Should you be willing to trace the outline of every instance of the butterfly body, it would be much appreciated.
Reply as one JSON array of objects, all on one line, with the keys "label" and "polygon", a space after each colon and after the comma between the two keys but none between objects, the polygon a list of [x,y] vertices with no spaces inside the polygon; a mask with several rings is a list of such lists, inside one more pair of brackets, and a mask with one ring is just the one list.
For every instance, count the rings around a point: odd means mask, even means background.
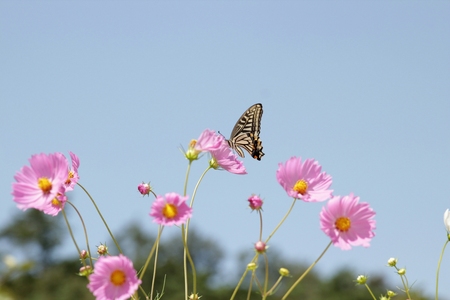
[{"label": "butterfly body", "polygon": [[240,157],[244,157],[243,148],[255,159],[260,160],[264,154],[262,151],[262,143],[259,137],[260,132],[261,120],[263,111],[262,104],[258,103],[248,108],[242,115],[236,123],[233,129],[229,140],[227,140],[229,147],[235,151]]}]

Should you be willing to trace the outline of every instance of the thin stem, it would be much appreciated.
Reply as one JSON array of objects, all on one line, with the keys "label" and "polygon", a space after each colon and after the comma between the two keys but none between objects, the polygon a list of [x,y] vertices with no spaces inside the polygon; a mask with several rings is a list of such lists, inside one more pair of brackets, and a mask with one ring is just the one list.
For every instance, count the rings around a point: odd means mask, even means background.
[{"label": "thin stem", "polygon": [[[184,251],[183,259],[184,275],[185,293],[185,297],[187,300],[188,292],[187,269],[187,257],[188,253],[187,249],[188,235],[190,220],[189,218],[186,223],[186,226],[182,225],[182,230],[184,231],[183,242],[185,246]],[[211,168],[209,165],[208,167],[202,174],[197,182],[192,195],[190,205],[191,209],[193,207],[196,194],[196,193],[201,182],[206,174]],[[186,177],[186,183],[188,179],[188,175],[190,167],[189,166],[188,169]],[[185,190],[187,185],[188,184],[185,184]],[[190,162],[189,165],[190,166]]]},{"label": "thin stem", "polygon": [[189,161],[188,166],[186,172],[184,188],[183,192],[183,196],[186,196],[187,190],[188,180],[191,167],[192,163],[192,161]]},{"label": "thin stem", "polygon": [[252,289],[253,285],[253,281],[255,273],[253,270],[251,278],[249,285],[249,287],[247,293],[247,300],[250,300]]},{"label": "thin stem", "polygon": [[447,239],[446,243],[444,245],[440,255],[437,268],[436,277],[436,285],[435,300],[438,300],[438,288],[439,276],[440,268],[443,257],[445,250],[446,247],[449,242],[449,239]]},{"label": "thin stem", "polygon": [[276,288],[280,283],[283,277],[284,276],[280,276],[275,283],[272,288],[268,291],[267,290],[267,295],[269,295],[269,296],[273,293]]},{"label": "thin stem", "polygon": [[265,278],[263,292],[263,298],[261,299],[265,300],[266,299],[268,295],[267,292],[269,276],[269,264],[267,256],[267,255],[264,251],[263,255],[265,263]]},{"label": "thin stem", "polygon": [[[195,266],[189,251],[187,243],[187,238],[183,235],[185,235],[185,232],[182,227],[182,238],[184,246],[185,253],[190,263],[192,269],[193,281],[193,292],[194,296],[197,292],[196,290],[197,286],[197,275]],[[188,299],[187,297],[186,299]]]},{"label": "thin stem", "polygon": [[145,263],[140,272],[139,278],[141,281],[143,277],[149,264],[152,257],[160,241],[160,239],[162,232],[164,228],[163,226],[160,226],[160,228],[158,231],[158,235],[156,240],[152,247]]},{"label": "thin stem", "polygon": [[123,252],[120,247],[117,241],[111,231],[106,221],[103,217],[99,209],[94,200],[85,188],[79,183],[77,183],[84,191],[87,194],[94,206],[103,222],[107,230],[115,244],[119,252],[119,253],[123,254]]},{"label": "thin stem", "polygon": [[374,300],[376,300],[376,298],[368,285],[369,284],[365,284],[366,287],[369,292]]},{"label": "thin stem", "polygon": [[282,300],[286,299],[287,297],[301,281],[310,271],[319,261],[323,256],[332,244],[332,242],[331,241],[328,245],[320,255],[310,266],[297,280],[286,293],[283,297]]},{"label": "thin stem", "polygon": [[263,227],[263,222],[262,213],[260,209],[259,208],[258,212],[260,219],[260,230],[259,241],[263,240],[262,239]]},{"label": "thin stem", "polygon": [[[232,296],[231,294],[230,300],[233,300],[236,295],[238,290],[240,286],[243,282],[249,270],[248,269],[247,267],[245,270],[245,271],[241,277],[237,285],[236,286],[235,291],[234,289]],[[252,284],[252,283],[253,282],[249,283]]]},{"label": "thin stem", "polygon": [[[92,262],[91,252],[89,244],[87,229],[83,219],[80,213],[76,207],[69,201],[65,202],[72,206],[75,211],[78,215],[82,224],[86,241],[87,248],[91,267],[93,266],[93,260]],[[77,244],[72,231],[66,215],[64,210],[62,210],[64,218],[68,227],[70,234],[79,254],[81,254],[80,250]],[[83,258],[83,264],[85,264]]]},{"label": "thin stem", "polygon": [[287,218],[291,212],[297,200],[295,197],[291,205],[291,206],[288,211],[279,223],[275,228],[273,231],[266,240],[265,243],[269,243],[268,242],[279,228],[284,222]]},{"label": "thin stem", "polygon": [[152,284],[151,286],[150,299],[153,299],[153,294],[155,282],[156,277],[156,273],[159,247],[159,241],[163,228],[160,224],[158,231],[158,243],[155,243],[156,245],[154,265],[153,272]]}]

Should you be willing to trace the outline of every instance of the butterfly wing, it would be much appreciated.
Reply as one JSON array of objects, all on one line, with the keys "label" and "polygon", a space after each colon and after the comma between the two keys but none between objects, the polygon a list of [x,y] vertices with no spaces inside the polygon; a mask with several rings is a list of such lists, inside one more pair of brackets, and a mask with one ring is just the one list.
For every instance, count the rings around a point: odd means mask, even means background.
[{"label": "butterfly wing", "polygon": [[263,150],[262,143],[259,137],[260,131],[260,125],[263,111],[262,104],[258,103],[253,105],[245,111],[236,123],[233,129],[228,143],[231,148],[236,151],[239,156],[244,157],[243,148],[256,159],[259,160],[264,156]]}]

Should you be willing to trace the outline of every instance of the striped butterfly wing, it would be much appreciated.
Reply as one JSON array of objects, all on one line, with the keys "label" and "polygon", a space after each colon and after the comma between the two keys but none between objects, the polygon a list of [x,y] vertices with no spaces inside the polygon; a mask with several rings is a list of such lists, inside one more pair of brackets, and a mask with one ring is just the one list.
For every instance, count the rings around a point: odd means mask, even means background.
[{"label": "striped butterfly wing", "polygon": [[259,137],[260,131],[260,125],[263,111],[262,104],[258,103],[252,106],[245,111],[239,119],[235,125],[233,129],[229,140],[227,141],[229,145],[240,157],[244,157],[243,149],[247,151],[254,159],[260,160],[264,154],[262,151],[262,143]]}]

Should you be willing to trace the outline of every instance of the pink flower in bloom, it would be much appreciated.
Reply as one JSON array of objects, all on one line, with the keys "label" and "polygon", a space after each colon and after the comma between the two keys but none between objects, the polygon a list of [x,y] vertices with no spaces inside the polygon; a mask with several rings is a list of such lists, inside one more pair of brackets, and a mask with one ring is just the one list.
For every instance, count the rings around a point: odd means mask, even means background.
[{"label": "pink flower in bloom", "polygon": [[222,143],[221,147],[216,150],[211,150],[210,152],[213,158],[212,159],[211,165],[215,170],[219,167],[231,173],[238,174],[242,175],[247,173],[242,161],[238,160],[237,156],[233,153],[225,139],[222,136]]},{"label": "pink flower in bloom", "polygon": [[65,185],[66,191],[70,191],[74,189],[75,184],[78,182],[79,178],[78,172],[78,168],[80,164],[78,156],[73,153],[69,151],[70,157],[71,155],[72,164],[72,168],[69,170],[67,180],[66,178]]},{"label": "pink flower in bloom", "polygon": [[161,196],[157,196],[156,200],[152,204],[150,215],[154,218],[154,222],[164,226],[179,225],[184,223],[191,217],[192,213],[192,208],[186,204],[187,196],[183,197],[175,193],[166,193],[165,198]]},{"label": "pink flower in bloom", "polygon": [[307,159],[303,163],[301,157],[291,157],[284,165],[280,162],[276,175],[278,181],[285,190],[289,196],[298,199],[300,199],[306,202],[318,202],[328,200],[332,195],[332,190],[327,189],[331,186],[332,181],[331,176],[323,172],[321,174],[321,166],[313,159]]},{"label": "pink flower in bloom", "polygon": [[201,133],[201,134],[196,143],[194,147],[197,151],[204,152],[220,149],[225,138],[222,135],[218,134],[214,131],[207,129]]},{"label": "pink flower in bloom", "polygon": [[375,212],[371,209],[368,203],[359,203],[359,197],[356,197],[352,194],[343,197],[339,196],[333,197],[322,209],[320,216],[321,230],[330,237],[334,245],[341,248],[343,250],[347,250],[351,249],[351,246],[359,246],[368,247],[370,246],[369,242],[375,235],[373,231],[375,229],[376,221],[372,218],[375,216]]},{"label": "pink flower in bloom", "polygon": [[248,198],[250,208],[253,210],[258,210],[262,209],[263,202],[261,198],[260,197],[256,195],[253,195]]},{"label": "pink flower in bloom", "polygon": [[66,200],[67,202],[67,198],[64,193],[64,189],[62,186],[61,189],[59,193],[57,193],[56,197],[52,199],[51,203],[45,207],[41,209],[44,213],[52,216],[56,216],[64,207]]},{"label": "pink flower in bloom", "polygon": [[138,189],[140,193],[144,196],[146,195],[148,196],[150,194],[151,188],[149,183],[146,183],[142,182],[142,183],[138,185]]},{"label": "pink flower in bloom", "polygon": [[221,168],[231,173],[238,174],[247,174],[244,166],[242,162],[238,160],[237,156],[233,153],[229,147],[228,143],[222,135],[218,134],[214,131],[207,129],[202,132],[194,147],[196,151],[206,152],[210,152],[213,158],[210,164],[215,169]]},{"label": "pink flower in bloom", "polygon": [[101,256],[95,264],[93,273],[89,277],[89,283],[87,286],[89,290],[93,293],[97,300],[124,300],[129,299],[138,288],[141,282],[138,278],[135,270],[132,261],[125,256],[120,254],[119,256]]},{"label": "pink flower in bloom", "polygon": [[48,154],[41,153],[32,156],[29,160],[31,166],[24,166],[14,177],[16,181],[12,186],[12,190],[13,199],[16,203],[18,208],[24,210],[34,208],[46,212],[52,204],[54,199],[60,194],[64,194],[64,184],[67,178],[68,166],[66,158],[60,153]]}]

